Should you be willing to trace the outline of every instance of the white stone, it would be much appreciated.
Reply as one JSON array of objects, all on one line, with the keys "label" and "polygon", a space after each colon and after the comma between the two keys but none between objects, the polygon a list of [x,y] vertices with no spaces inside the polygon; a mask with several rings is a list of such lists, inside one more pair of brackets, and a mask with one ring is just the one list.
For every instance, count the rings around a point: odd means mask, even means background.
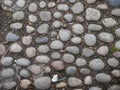
[{"label": "white stone", "polygon": [[33,23],[37,22],[37,17],[36,16],[31,14],[31,15],[28,16],[29,21]]},{"label": "white stone", "polygon": [[119,65],[119,61],[117,59],[113,57],[114,58],[109,58],[107,61],[108,65],[114,68],[118,66]]},{"label": "white stone", "polygon": [[120,50],[120,40],[115,43],[115,47],[119,50]]},{"label": "white stone", "polygon": [[44,64],[49,62],[50,60],[50,58],[48,56],[44,55],[40,55],[36,57],[35,60],[39,63],[44,63]]},{"label": "white stone", "polygon": [[36,12],[38,8],[37,4],[35,3],[31,3],[28,8],[29,12]]},{"label": "white stone", "polygon": [[13,2],[10,0],[4,0],[4,4],[7,6],[12,6]]},{"label": "white stone", "polygon": [[120,28],[119,28],[115,30],[115,35],[120,38]]},{"label": "white stone", "polygon": [[26,28],[27,33],[31,33],[36,30],[35,29],[35,28],[31,26],[27,25]]},{"label": "white stone", "polygon": [[92,83],[92,77],[90,76],[86,76],[84,79],[84,84],[89,85],[93,84]]},{"label": "white stone", "polygon": [[23,8],[24,7],[26,2],[24,1],[26,0],[18,0],[16,3],[17,6],[21,8]]},{"label": "white stone", "polygon": [[103,10],[107,10],[108,8],[107,4],[99,4],[98,3],[97,8]]},{"label": "white stone", "polygon": [[80,44],[82,40],[80,37],[73,37],[72,39],[71,37],[71,42],[75,44]]},{"label": "white stone", "polygon": [[53,18],[60,19],[62,16],[61,12],[56,11],[53,15],[55,17]]},{"label": "white stone", "polygon": [[96,2],[96,0],[87,0],[88,5],[89,4],[92,4]]},{"label": "white stone", "polygon": [[41,45],[38,47],[38,51],[41,53],[48,53],[49,51],[49,47],[46,45]]},{"label": "white stone", "polygon": [[56,21],[53,22],[53,26],[56,28],[59,28],[61,26],[61,22],[56,20]]},{"label": "white stone", "polygon": [[26,55],[30,58],[35,56],[36,54],[36,49],[33,47],[28,47],[25,52],[26,52]]},{"label": "white stone", "polygon": [[42,8],[46,7],[46,2],[42,1],[39,3],[39,7]]},{"label": "white stone", "polygon": [[22,51],[22,47],[17,43],[15,43],[11,45],[10,48],[10,52],[15,53],[20,53]]},{"label": "white stone", "polygon": [[120,77],[120,70],[114,70],[111,72],[114,77]]},{"label": "white stone", "polygon": [[99,47],[97,51],[98,54],[101,55],[106,56],[108,54],[109,50],[109,48],[108,47],[104,45],[104,46]]},{"label": "white stone", "polygon": [[22,11],[18,11],[14,13],[13,14],[12,16],[14,20],[23,20],[25,16],[24,12]]},{"label": "white stone", "polygon": [[23,24],[21,23],[19,23],[15,22],[17,23],[12,23],[10,26],[10,28],[15,29],[22,29],[23,28]]},{"label": "white stone", "polygon": [[32,42],[32,36],[28,35],[29,36],[24,36],[22,39],[22,43],[25,45],[30,45]]},{"label": "white stone", "polygon": [[87,62],[85,59],[81,58],[77,58],[75,62],[76,66],[81,67],[79,66],[84,66],[88,63]]},{"label": "white stone", "polygon": [[69,6],[66,4],[59,4],[57,7],[58,10],[63,11],[68,11],[69,10]]},{"label": "white stone", "polygon": [[76,34],[82,34],[84,31],[84,29],[83,25],[79,24],[75,24],[71,27],[72,29],[72,31]]}]

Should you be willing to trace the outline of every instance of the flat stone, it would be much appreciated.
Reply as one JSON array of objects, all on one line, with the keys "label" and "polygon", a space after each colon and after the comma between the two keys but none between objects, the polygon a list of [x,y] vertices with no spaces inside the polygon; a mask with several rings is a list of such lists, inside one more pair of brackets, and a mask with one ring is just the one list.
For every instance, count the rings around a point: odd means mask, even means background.
[{"label": "flat stone", "polygon": [[50,58],[48,56],[44,55],[40,55],[36,57],[35,60],[39,63],[44,63],[45,64],[49,62],[50,60]]},{"label": "flat stone", "polygon": [[15,63],[21,66],[29,66],[30,64],[30,60],[29,60],[25,58],[20,58],[18,59],[14,62],[17,62]]},{"label": "flat stone", "polygon": [[47,34],[49,30],[49,25],[44,23],[45,24],[42,24],[39,26],[37,30],[39,34]]},{"label": "flat stone", "polygon": [[72,29],[72,31],[76,34],[82,34],[84,31],[84,29],[83,25],[79,24],[75,24],[71,27]]},{"label": "flat stone", "polygon": [[37,37],[35,40],[35,42],[40,44],[44,44],[48,43],[48,39],[49,41],[48,37]]},{"label": "flat stone", "polygon": [[52,17],[51,14],[51,12],[49,11],[41,11],[39,14],[41,21],[50,21]]},{"label": "flat stone", "polygon": [[13,12],[12,18],[15,20],[23,20],[25,16],[25,15],[23,11],[18,11],[14,13]]},{"label": "flat stone", "polygon": [[98,82],[103,83],[107,83],[111,81],[111,76],[107,74],[104,73],[100,73],[96,75],[95,78]]},{"label": "flat stone", "polygon": [[29,57],[30,58],[36,56],[36,49],[33,47],[28,47],[25,52],[28,58]]},{"label": "flat stone", "polygon": [[49,51],[49,46],[47,45],[41,45],[38,47],[38,51],[41,53],[48,53]]},{"label": "flat stone", "polygon": [[71,37],[71,32],[68,30],[60,30],[59,33],[60,39],[63,41],[68,41]]},{"label": "flat stone", "polygon": [[96,53],[92,50],[88,48],[83,48],[82,51],[82,55],[86,57],[90,57]]},{"label": "flat stone", "polygon": [[102,46],[97,49],[97,53],[100,55],[105,56],[108,54],[109,50],[109,48],[108,47],[104,45],[105,46]]},{"label": "flat stone", "polygon": [[50,88],[51,84],[51,78],[47,77],[43,77],[39,78],[33,81],[35,82],[33,83],[36,88],[39,89],[46,89]]},{"label": "flat stone", "polygon": [[105,67],[105,66],[104,62],[100,59],[98,58],[91,60],[89,64],[89,67],[94,70],[98,70],[96,71],[101,70]]},{"label": "flat stone", "polygon": [[63,61],[67,63],[73,63],[75,59],[75,58],[72,54],[66,53],[65,53],[62,58],[63,58]]},{"label": "flat stone", "polygon": [[108,8],[107,4],[98,4],[97,7],[98,9],[103,10],[108,10]]},{"label": "flat stone", "polygon": [[17,43],[13,43],[10,47],[10,52],[15,53],[20,53],[22,51],[22,47]]},{"label": "flat stone", "polygon": [[25,45],[30,45],[32,42],[32,36],[30,35],[26,36],[25,35],[22,39],[22,43]]},{"label": "flat stone", "polygon": [[97,1],[95,0],[87,0],[86,2],[89,4],[93,4]]},{"label": "flat stone", "polygon": [[0,45],[0,56],[4,54],[5,54],[6,50],[5,46],[4,45]]},{"label": "flat stone", "polygon": [[118,8],[119,9],[115,8],[117,9],[113,9],[111,13],[111,14],[115,16],[119,16],[120,18],[120,9]]},{"label": "flat stone", "polygon": [[17,41],[20,37],[16,34],[11,32],[9,32],[6,36],[6,41],[11,42]]},{"label": "flat stone", "polygon": [[80,2],[78,2],[74,4],[73,5],[71,8],[72,12],[75,14],[79,14],[83,12],[84,11],[84,7],[82,3]]},{"label": "flat stone", "polygon": [[96,36],[93,34],[86,34],[84,37],[85,44],[89,46],[94,46],[96,43]]},{"label": "flat stone", "polygon": [[26,2],[24,1],[26,0],[18,0],[16,3],[17,6],[21,8],[23,8],[24,7]]},{"label": "flat stone", "polygon": [[81,67],[79,66],[84,66],[88,63],[87,62],[85,59],[81,58],[77,58],[75,62],[76,66]]},{"label": "flat stone", "polygon": [[12,64],[13,62],[13,58],[11,57],[4,57],[2,58],[1,59],[1,64],[4,66],[8,66]]},{"label": "flat stone", "polygon": [[108,28],[111,27],[115,26],[117,23],[115,20],[116,19],[110,18],[104,18],[102,21],[103,25]]},{"label": "flat stone", "polygon": [[80,68],[80,73],[84,75],[87,75],[91,73],[91,71],[89,69],[83,68],[81,70]]},{"label": "flat stone", "polygon": [[64,63],[61,61],[55,61],[51,64],[52,66],[55,70],[60,71],[64,69]]},{"label": "flat stone", "polygon": [[101,25],[93,24],[89,24],[88,26],[88,30],[91,31],[99,31],[103,28],[102,27]]},{"label": "flat stone", "polygon": [[118,66],[119,65],[119,61],[117,59],[113,57],[114,58],[109,58],[107,61],[108,65],[114,68]]},{"label": "flat stone", "polygon": [[82,80],[79,79],[75,77],[70,77],[68,80],[68,85],[71,87],[76,87],[81,85],[82,84]]},{"label": "flat stone", "polygon": [[[85,16],[88,21],[98,21],[100,19],[101,15],[100,11],[94,8],[87,8],[86,11],[86,16]],[[92,12],[92,13],[91,14],[91,12]]]},{"label": "flat stone", "polygon": [[74,54],[78,54],[80,51],[78,47],[74,46],[68,46],[68,48],[67,46],[65,50],[70,53]]},{"label": "flat stone", "polygon": [[12,23],[10,26],[11,29],[16,29],[14,30],[22,29],[23,28],[23,24],[21,23],[19,23],[15,22],[17,23]]},{"label": "flat stone", "polygon": [[61,11],[65,11],[65,12],[69,10],[69,6],[66,4],[59,4],[57,7],[57,9]]},{"label": "flat stone", "polygon": [[77,68],[74,66],[68,66],[66,69],[66,73],[69,75],[75,75],[77,72]]},{"label": "flat stone", "polygon": [[38,7],[36,3],[30,3],[29,7],[28,8],[29,12],[36,12],[38,9]]},{"label": "flat stone", "polygon": [[15,75],[15,71],[11,68],[6,68],[8,69],[3,69],[1,73],[1,77],[4,78],[9,78]]},{"label": "flat stone", "polygon": [[62,42],[59,40],[55,40],[51,42],[50,47],[53,49],[63,49],[64,46],[63,42]]},{"label": "flat stone", "polygon": [[114,38],[112,34],[107,32],[101,32],[98,37],[99,37],[100,40],[104,42],[109,43],[113,42]]},{"label": "flat stone", "polygon": [[10,90],[14,88],[17,84],[17,83],[13,81],[11,82],[6,82],[3,84],[3,88],[8,89]]}]

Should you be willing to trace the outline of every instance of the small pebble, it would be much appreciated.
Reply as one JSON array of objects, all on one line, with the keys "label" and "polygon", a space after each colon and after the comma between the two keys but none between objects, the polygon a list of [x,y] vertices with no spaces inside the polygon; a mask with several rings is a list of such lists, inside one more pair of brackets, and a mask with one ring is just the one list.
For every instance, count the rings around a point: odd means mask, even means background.
[{"label": "small pebble", "polygon": [[25,52],[28,58],[29,57],[30,58],[36,56],[36,49],[33,47],[28,47]]},{"label": "small pebble", "polygon": [[10,47],[10,52],[15,53],[20,53],[22,51],[22,47],[17,43],[13,43]]},{"label": "small pebble", "polygon": [[31,14],[31,15],[28,16],[29,21],[33,23],[37,22],[37,16]]},{"label": "small pebble", "polygon": [[20,76],[21,76],[25,78],[29,77],[30,75],[28,71],[29,70],[23,69],[19,72]]},{"label": "small pebble", "polygon": [[24,36],[22,39],[22,43],[25,45],[30,45],[32,42],[32,36],[28,35],[29,36]]},{"label": "small pebble", "polygon": [[24,1],[26,0],[18,0],[16,3],[17,6],[21,8],[23,8],[24,7],[26,2]]},{"label": "small pebble", "polygon": [[32,82],[27,79],[23,79],[24,80],[21,80],[20,85],[23,89],[27,89],[30,85],[31,83]]},{"label": "small pebble", "polygon": [[75,54],[79,54],[80,51],[78,47],[76,46],[68,46],[68,48],[67,46],[65,50],[70,53]]},{"label": "small pebble", "polygon": [[15,75],[15,71],[11,68],[6,68],[8,69],[3,69],[1,73],[1,77],[4,78],[9,78]]},{"label": "small pebble", "polygon": [[79,66],[84,66],[88,63],[87,62],[85,59],[81,58],[77,58],[75,62],[76,66],[81,67]]},{"label": "small pebble", "polygon": [[69,63],[73,63],[75,61],[75,57],[71,54],[65,53],[67,54],[62,55],[64,56],[62,57],[64,62]]},{"label": "small pebble", "polygon": [[55,70],[60,71],[64,69],[64,63],[61,61],[55,61],[51,64],[52,66]]},{"label": "small pebble", "polygon": [[[25,16],[24,12],[22,11],[18,11],[14,13],[13,14],[12,16],[14,20],[23,20]],[[20,1],[21,0],[19,0],[19,1]]]},{"label": "small pebble", "polygon": [[30,64],[30,60],[29,60],[25,58],[20,58],[18,59],[14,62],[17,62],[15,63],[21,66],[29,66]]},{"label": "small pebble", "polygon": [[84,79],[84,84],[89,85],[93,84],[92,83],[92,77],[90,76],[86,76]]},{"label": "small pebble", "polygon": [[74,66],[68,66],[66,69],[66,73],[69,75],[75,75],[77,72],[77,68]]},{"label": "small pebble", "polygon": [[6,50],[5,46],[4,45],[0,45],[0,56],[4,54],[5,54]]},{"label": "small pebble", "polygon": [[72,31],[76,34],[82,34],[84,31],[84,29],[83,25],[79,24],[75,24],[71,27],[72,29]]},{"label": "small pebble", "polygon": [[44,55],[40,55],[36,57],[35,60],[39,63],[44,63],[45,64],[49,62],[50,60],[50,58],[48,56]]},{"label": "small pebble", "polygon": [[3,88],[8,89],[10,90],[14,88],[17,84],[17,83],[13,81],[11,82],[6,82],[3,84]]},{"label": "small pebble", "polygon": [[114,77],[120,77],[120,70],[114,70],[111,72]]},{"label": "small pebble", "polygon": [[10,32],[8,33],[7,33],[6,37],[6,41],[11,42],[12,42],[16,41],[21,37],[16,34],[11,32]]},{"label": "small pebble", "polygon": [[41,45],[38,47],[38,51],[41,53],[48,53],[49,52],[49,48],[48,45]]},{"label": "small pebble", "polygon": [[37,11],[38,9],[38,7],[36,3],[30,3],[29,7],[28,8],[29,12],[33,12],[32,13]]},{"label": "small pebble", "polygon": [[22,29],[23,28],[23,24],[21,23],[19,23],[15,22],[17,23],[12,23],[10,26],[11,29],[16,29],[14,30]]},{"label": "small pebble", "polygon": [[5,57],[1,58],[1,64],[4,66],[8,66],[12,64],[13,62],[13,57]]},{"label": "small pebble", "polygon": [[67,87],[67,84],[65,82],[61,82],[57,84],[56,83],[56,88],[63,88]]},{"label": "small pebble", "polygon": [[119,65],[119,61],[117,59],[113,57],[114,58],[109,58],[107,61],[108,65],[114,68],[118,66]]}]

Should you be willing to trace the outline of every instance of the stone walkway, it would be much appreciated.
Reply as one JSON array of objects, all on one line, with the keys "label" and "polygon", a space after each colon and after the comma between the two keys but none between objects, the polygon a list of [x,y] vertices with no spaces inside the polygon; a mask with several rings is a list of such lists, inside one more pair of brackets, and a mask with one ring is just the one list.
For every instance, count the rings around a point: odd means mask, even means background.
[{"label": "stone walkway", "polygon": [[0,36],[0,90],[25,90],[23,89],[32,90],[120,90],[120,28],[120,7],[114,7],[110,6],[107,0],[1,0],[0,17],[0,27],[1,31]]}]

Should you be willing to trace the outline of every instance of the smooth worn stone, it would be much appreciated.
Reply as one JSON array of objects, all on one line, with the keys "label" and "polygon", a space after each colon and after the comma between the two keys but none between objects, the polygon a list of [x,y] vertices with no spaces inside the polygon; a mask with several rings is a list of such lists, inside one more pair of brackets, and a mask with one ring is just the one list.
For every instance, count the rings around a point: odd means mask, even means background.
[{"label": "smooth worn stone", "polygon": [[120,18],[120,9],[118,8],[114,9],[113,9],[111,13],[111,14],[115,16],[119,16]]},{"label": "smooth worn stone", "polygon": [[67,22],[71,22],[73,19],[73,15],[71,14],[66,14],[65,13],[64,18]]},{"label": "smooth worn stone", "polygon": [[113,42],[114,38],[112,34],[107,32],[101,32],[98,37],[99,37],[100,40],[104,42],[109,43]]},{"label": "smooth worn stone", "polygon": [[14,13],[13,12],[12,18],[15,20],[23,20],[25,16],[25,15],[23,11],[18,11]]},{"label": "smooth worn stone", "polygon": [[89,46],[94,46],[96,43],[96,36],[93,34],[86,34],[84,37],[85,44]]},{"label": "smooth worn stone", "polygon": [[32,13],[37,11],[38,9],[38,7],[36,3],[30,3],[29,7],[28,8],[29,12],[33,12]]},{"label": "smooth worn stone", "polygon": [[109,58],[107,61],[108,65],[114,68],[118,66],[119,65],[119,61],[117,59],[113,57],[114,58]]},{"label": "smooth worn stone", "polygon": [[31,33],[35,31],[35,28],[31,26],[27,25],[26,28],[27,33]]},{"label": "smooth worn stone", "polygon": [[86,75],[90,74],[91,71],[89,69],[83,68],[81,70],[80,68],[80,73],[84,75]]},{"label": "smooth worn stone", "polygon": [[108,74],[104,73],[100,73],[96,75],[95,78],[97,81],[98,82],[103,83],[107,83],[111,81],[111,76]]},{"label": "smooth worn stone", "polygon": [[89,4],[92,4],[96,2],[96,0],[87,0],[88,5]]},{"label": "smooth worn stone", "polygon": [[70,66],[66,68],[66,73],[69,75],[75,75],[77,72],[77,68],[74,66]]},{"label": "smooth worn stone", "polygon": [[56,19],[60,19],[62,17],[62,13],[57,11],[53,14],[53,17]]},{"label": "smooth worn stone", "polygon": [[47,68],[46,66],[44,70],[45,72],[46,73],[50,73],[51,71],[51,69],[48,65]]},{"label": "smooth worn stone", "polygon": [[1,59],[0,63],[1,61],[1,65],[6,66],[8,66],[12,64],[13,62],[13,57],[5,57],[1,58]]},{"label": "smooth worn stone", "polygon": [[48,8],[52,8],[55,7],[56,3],[54,2],[49,2],[47,5]]},{"label": "smooth worn stone", "polygon": [[65,11],[65,12],[69,10],[69,6],[66,4],[59,4],[57,7],[57,9],[61,11]]},{"label": "smooth worn stone", "polygon": [[113,84],[115,85],[111,85],[107,90],[120,90],[120,85],[119,85]]},{"label": "smooth worn stone", "polygon": [[68,48],[67,46],[65,50],[70,53],[75,54],[79,54],[80,50],[77,46],[68,46]]},{"label": "smooth worn stone", "polygon": [[57,84],[56,83],[56,88],[63,88],[67,87],[67,84],[65,82],[61,82]]},{"label": "smooth worn stone", "polygon": [[52,53],[51,54],[51,58],[54,59],[60,59],[61,55],[59,52],[54,52]]},{"label": "smooth worn stone", "polygon": [[115,26],[117,23],[115,20],[116,19],[110,18],[104,18],[102,21],[103,25],[108,28],[111,27]]},{"label": "smooth worn stone", "polygon": [[6,82],[3,84],[3,88],[7,89],[8,90],[8,89],[11,90],[17,85],[17,83],[13,81],[11,82]]},{"label": "smooth worn stone", "polygon": [[91,60],[89,64],[89,67],[94,70],[102,70],[105,66],[104,62],[100,59],[98,58]]},{"label": "smooth worn stone", "polygon": [[25,69],[23,69],[19,72],[20,76],[21,76],[25,78],[29,77],[30,75],[29,71]]},{"label": "smooth worn stone", "polygon": [[32,82],[27,79],[24,79],[20,81],[20,85],[23,89],[27,89],[31,84]]},{"label": "smooth worn stone", "polygon": [[117,28],[115,31],[115,35],[120,38],[120,28]]},{"label": "smooth worn stone", "polygon": [[71,37],[71,42],[74,44],[80,44],[82,40],[80,37],[73,37],[72,39]]},{"label": "smooth worn stone", "polygon": [[97,8],[103,10],[108,10],[108,8],[107,4],[99,4],[98,3]]},{"label": "smooth worn stone", "polygon": [[16,43],[13,43],[10,47],[10,52],[15,53],[20,53],[22,50],[22,46],[21,48],[20,44]]},{"label": "smooth worn stone", "polygon": [[34,65],[30,65],[27,69],[34,74],[41,74],[42,72],[42,67],[40,65],[32,64]]},{"label": "smooth worn stone", "polygon": [[71,27],[72,29],[72,31],[76,34],[82,34],[84,31],[84,29],[83,25],[79,24],[75,24]]},{"label": "smooth worn stone", "polygon": [[49,11],[41,11],[39,14],[41,21],[50,21],[52,17],[51,14],[51,12]]},{"label": "smooth worn stone", "polygon": [[36,57],[35,60],[39,63],[44,63],[44,64],[49,62],[50,60],[50,58],[48,56],[44,55],[40,55]]},{"label": "smooth worn stone", "polygon": [[108,47],[104,45],[105,46],[102,46],[97,49],[97,53],[100,55],[105,56],[108,54],[109,50],[109,48]]},{"label": "smooth worn stone", "polygon": [[1,77],[4,78],[9,78],[15,75],[15,71],[11,68],[6,68],[8,69],[3,69],[1,73]]},{"label": "smooth worn stone", "polygon": [[81,16],[76,16],[76,21],[80,22],[84,22],[84,18]]},{"label": "smooth worn stone", "polygon": [[84,79],[84,84],[89,85],[93,84],[92,83],[92,77],[90,76],[86,76]]},{"label": "smooth worn stone", "polygon": [[69,0],[70,3],[75,3],[77,1],[75,0]]},{"label": "smooth worn stone", "polygon": [[102,28],[102,26],[97,24],[89,24],[88,26],[88,30],[91,31],[100,31]]},{"label": "smooth worn stone", "polygon": [[118,51],[117,51],[113,53],[113,56],[117,58],[120,58],[120,52]]},{"label": "smooth worn stone", "polygon": [[64,30],[60,30],[59,33],[60,39],[63,41],[68,41],[71,37],[71,32],[69,30],[63,29]]},{"label": "smooth worn stone", "polygon": [[53,22],[53,27],[58,28],[61,26],[61,22],[57,20]]},{"label": "smooth worn stone", "polygon": [[120,70],[114,70],[111,72],[114,77],[120,77]]},{"label": "smooth worn stone", "polygon": [[39,34],[48,34],[49,29],[49,25],[44,23],[45,24],[41,24],[38,28],[37,30]]},{"label": "smooth worn stone", "polygon": [[92,50],[88,48],[83,48],[82,51],[82,56],[89,57],[90,57],[96,53]]},{"label": "smooth worn stone", "polygon": [[82,84],[82,80],[81,80],[78,78],[74,77],[70,77],[69,79],[68,77],[68,85],[71,87],[76,87],[81,85]]},{"label": "smooth worn stone", "polygon": [[84,7],[82,3],[80,2],[78,2],[74,4],[73,5],[71,8],[72,12],[75,14],[79,14],[83,12],[84,11]]},{"label": "smooth worn stone", "polygon": [[87,90],[103,90],[99,87],[95,86],[91,87]]},{"label": "smooth worn stone", "polygon": [[22,29],[23,28],[23,24],[21,23],[19,23],[15,22],[17,23],[12,23],[10,26],[11,29],[16,29],[14,30]]},{"label": "smooth worn stone", "polygon": [[28,47],[25,52],[28,58],[29,57],[30,58],[36,56],[36,51],[35,47]]},{"label": "smooth worn stone", "polygon": [[29,21],[33,23],[37,22],[37,16],[31,14],[31,15],[28,16]]},{"label": "smooth worn stone", "polygon": [[5,54],[6,50],[5,46],[4,45],[0,45],[0,55],[1,55]]},{"label": "smooth worn stone", "polygon": [[71,54],[67,53],[65,53],[62,58],[63,58],[63,61],[67,63],[73,63],[75,61],[75,57]]},{"label": "smooth worn stone", "polygon": [[41,8],[45,8],[46,6],[46,2],[42,1],[40,1],[39,6]]},{"label": "smooth worn stone", "polygon": [[49,77],[39,77],[41,78],[36,78],[38,79],[34,80],[34,83],[33,83],[36,88],[39,89],[45,89],[43,90],[50,88],[51,84],[51,78]]},{"label": "smooth worn stone", "polygon": [[63,49],[64,46],[63,42],[62,42],[59,40],[55,40],[51,42],[50,47],[53,49]]},{"label": "smooth worn stone", "polygon": [[14,62],[17,62],[15,63],[21,66],[29,66],[30,64],[30,60],[29,60],[25,58],[20,58],[18,59]]},{"label": "smooth worn stone", "polygon": [[81,66],[85,66],[87,63],[85,59],[81,58],[77,58],[75,62],[76,66],[80,67]]},{"label": "smooth worn stone", "polygon": [[119,50],[120,50],[120,40],[115,43],[115,47]]},{"label": "smooth worn stone", "polygon": [[38,51],[41,53],[48,53],[49,51],[49,46],[47,45],[41,45],[38,47]]},{"label": "smooth worn stone", "polygon": [[57,32],[55,31],[51,31],[50,36],[51,34],[52,39],[53,38],[57,37]]},{"label": "smooth worn stone", "polygon": [[11,7],[13,3],[12,0],[4,0],[3,2],[5,5],[10,7],[10,5]]},{"label": "smooth worn stone", "polygon": [[18,0],[16,3],[17,6],[21,8],[23,8],[24,7],[26,2],[24,1],[26,0]]},{"label": "smooth worn stone", "polygon": [[25,35],[22,39],[22,43],[25,45],[30,45],[32,42],[32,36],[30,35],[26,36]]},{"label": "smooth worn stone", "polygon": [[55,61],[51,64],[54,69],[58,71],[64,70],[65,66],[64,68],[64,63],[61,61]]},{"label": "smooth worn stone", "polygon": [[48,43],[48,39],[49,41],[48,37],[37,37],[35,40],[35,42],[40,44],[44,44]]},{"label": "smooth worn stone", "polygon": [[[94,8],[87,8],[86,11],[86,16],[85,16],[88,21],[98,21],[100,19],[101,15],[100,11]],[[92,13],[91,14],[91,12],[92,12]]]},{"label": "smooth worn stone", "polygon": [[11,32],[9,32],[6,36],[6,41],[11,42],[17,41],[20,37],[16,34]]}]

